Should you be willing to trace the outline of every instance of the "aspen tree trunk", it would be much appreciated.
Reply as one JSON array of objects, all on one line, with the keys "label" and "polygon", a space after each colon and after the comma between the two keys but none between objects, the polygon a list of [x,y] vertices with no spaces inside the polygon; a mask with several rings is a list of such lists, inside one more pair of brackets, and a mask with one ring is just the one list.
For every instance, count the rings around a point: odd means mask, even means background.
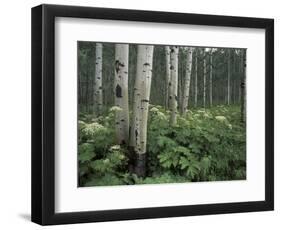
[{"label": "aspen tree trunk", "polygon": [[177,107],[182,113],[182,104],[183,92],[184,76],[185,78],[184,73],[185,63],[181,62],[183,61],[178,61],[178,85],[177,96],[178,100],[177,103]]},{"label": "aspen tree trunk", "polygon": [[165,50],[166,64],[166,90],[165,95],[166,93],[165,98],[165,106],[167,110],[169,107],[169,98],[171,90],[170,87],[171,70],[170,69],[171,64],[170,63],[171,59],[170,61],[170,48],[169,46],[165,46]]},{"label": "aspen tree trunk", "polygon": [[205,109],[206,105],[206,59],[204,56],[203,63],[203,106]]},{"label": "aspen tree trunk", "polygon": [[96,43],[96,55],[95,72],[95,76],[94,93],[94,97],[96,114],[97,116],[101,115],[103,102],[103,98],[102,79],[102,48],[103,48],[101,43]]},{"label": "aspen tree trunk", "polygon": [[[222,97],[224,102],[222,102],[226,105],[227,105],[228,93],[228,87],[226,87],[224,86],[228,84],[228,83],[227,79],[223,79],[223,83],[222,87],[223,87],[222,91],[223,95]],[[223,72],[226,74],[228,74],[227,70],[228,66],[228,64],[223,66],[224,70]]]},{"label": "aspen tree trunk", "polygon": [[246,50],[243,50],[243,54],[242,52],[243,58],[243,74],[241,84],[241,120],[244,124],[246,121]]},{"label": "aspen tree trunk", "polygon": [[85,95],[86,93],[86,100],[85,98],[86,103],[85,108],[86,112],[89,113],[89,84],[90,86],[89,81],[89,77],[90,73],[89,68],[89,62],[87,59],[87,63],[86,67],[87,65],[86,78],[86,90]]},{"label": "aspen tree trunk", "polygon": [[[238,88],[238,100],[240,102],[241,101],[241,85],[240,85],[240,88],[239,85],[238,85],[239,88]],[[241,84],[241,83],[240,83]]]},{"label": "aspen tree trunk", "polygon": [[236,82],[237,77],[236,64],[236,50],[233,50],[233,57],[232,70],[233,74],[232,72],[233,76],[232,91],[232,100],[234,105],[236,102],[237,95],[236,94],[237,91],[236,90],[237,87],[235,86],[237,85]]},{"label": "aspen tree trunk", "polygon": [[213,71],[212,73],[213,67],[213,59],[212,48],[210,51],[210,73],[209,86],[209,88],[210,86],[209,91],[210,107],[212,107],[213,101],[213,92],[212,88],[213,89],[212,83]]},{"label": "aspen tree trunk", "polygon": [[240,103],[242,99],[241,100],[242,92],[241,88],[243,87],[241,87],[243,76],[243,70],[244,66],[243,61],[243,52],[241,51],[240,50],[239,55],[240,55],[238,67],[239,76],[238,93],[238,102]]},{"label": "aspen tree trunk", "polygon": [[171,108],[170,125],[172,126],[176,125],[177,117],[178,98],[178,55],[179,49],[177,46],[173,46],[171,49],[171,96],[169,97]]},{"label": "aspen tree trunk", "polygon": [[114,89],[115,101],[115,105],[121,108],[122,110],[116,112],[116,135],[118,144],[127,145],[129,137],[129,116],[128,93],[128,67],[129,45],[123,44],[115,44],[115,70]]},{"label": "aspen tree trunk", "polygon": [[229,48],[228,53],[228,76],[227,80],[228,78],[227,83],[227,104],[230,105],[230,81],[231,75],[230,70],[230,66],[231,62],[230,64],[231,58],[230,60],[231,56],[231,52]]},{"label": "aspen tree trunk", "polygon": [[[233,94],[232,92],[233,97],[232,95],[233,99],[233,104],[237,103],[236,102],[236,82],[237,81],[233,80],[233,90],[232,88],[233,92],[232,90]],[[235,75],[234,75],[235,77],[237,76]]]},{"label": "aspen tree trunk", "polygon": [[187,52],[186,69],[184,81],[183,97],[182,100],[181,109],[182,115],[186,115],[188,108],[189,93],[190,89],[191,69],[192,71],[192,55],[193,49],[188,47]]},{"label": "aspen tree trunk", "polygon": [[149,104],[151,83],[152,71],[153,57],[153,53],[154,47],[147,45],[138,45],[137,64],[137,69],[134,89],[133,110],[133,114],[131,130],[130,135],[130,145],[133,149],[135,154],[135,167],[134,172],[140,177],[144,177],[146,170],[146,154],[147,132],[147,124]]},{"label": "aspen tree trunk", "polygon": [[195,107],[197,107],[198,87],[198,81],[197,77],[198,71],[198,62],[197,55],[198,53],[196,49],[195,58],[195,88],[194,92],[195,94],[194,98],[195,102],[194,100]]},{"label": "aspen tree trunk", "polygon": [[78,99],[79,107],[82,103],[82,93],[81,78],[81,74],[79,74],[78,79],[78,89],[79,87],[78,95]]}]

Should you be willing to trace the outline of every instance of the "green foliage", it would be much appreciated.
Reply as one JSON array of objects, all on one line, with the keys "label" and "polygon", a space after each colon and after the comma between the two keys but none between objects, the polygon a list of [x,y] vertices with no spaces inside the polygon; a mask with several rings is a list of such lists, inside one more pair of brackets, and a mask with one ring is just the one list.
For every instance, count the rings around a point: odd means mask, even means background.
[{"label": "green foliage", "polygon": [[124,154],[124,153],[120,147],[121,146],[112,146],[109,150],[109,151],[105,158],[99,159],[91,162],[90,165],[92,167],[93,171],[99,174],[114,173],[116,169],[125,164],[127,159],[126,158]]},{"label": "green foliage", "polygon": [[93,176],[83,185],[85,186],[96,186],[117,185],[121,185],[123,184],[122,180],[115,175],[109,174],[107,174],[100,177],[97,177]]},{"label": "green foliage", "polygon": [[172,172],[166,171],[168,172],[164,172],[161,174],[156,174],[150,177],[146,177],[145,179],[136,177],[136,181],[135,179],[136,184],[154,184],[171,183],[177,183],[188,182],[188,180],[186,178],[176,174],[170,173]]},{"label": "green foliage", "polygon": [[[107,116],[95,118],[92,116],[87,116],[83,114],[80,114],[80,119],[78,123],[79,129],[79,144],[78,148],[79,170],[79,182],[80,186],[100,185],[113,184],[123,184],[122,178],[122,173],[125,173],[127,169],[127,150],[118,145],[115,145],[114,120],[115,112],[114,108],[109,110]],[[113,183],[109,183],[111,179]]]},{"label": "green foliage", "polygon": [[86,143],[82,143],[82,144],[78,146],[79,157],[79,161],[82,163],[88,162],[89,161],[93,159],[96,155],[94,152],[94,145],[92,144]]},{"label": "green foliage", "polygon": [[245,126],[240,123],[240,108],[233,106],[217,106],[210,109],[189,111],[186,117],[178,117],[177,127],[169,127],[169,112],[167,112],[160,106],[156,106],[150,105],[148,125],[147,152],[147,178],[139,178],[129,170],[128,163],[128,150],[115,144],[114,135],[114,122],[115,113],[117,108],[114,107],[109,110],[105,116],[98,118],[90,118],[86,116],[80,116],[79,127],[79,180],[81,186],[104,185],[141,184],[173,183],[203,181],[236,180],[246,179],[246,137]]},{"label": "green foliage", "polygon": [[[88,154],[90,148],[87,148],[86,152],[79,151],[80,173],[81,184],[85,186],[92,185],[102,185],[102,180],[106,184],[109,178],[113,178],[113,185],[120,184],[117,179],[119,175],[127,164],[127,158],[125,155],[125,151],[118,145],[114,145],[109,148],[108,151],[103,158],[99,158],[94,154]],[[78,146],[82,149],[84,149],[85,143]],[[81,174],[81,169],[83,170],[83,174]],[[86,153],[86,158],[85,156]]]},{"label": "green foliage", "polygon": [[246,156],[246,144],[245,127],[242,126],[239,120],[239,107],[233,107],[219,106],[211,109],[189,111],[187,118],[179,117],[177,126],[172,128],[166,127],[166,123],[161,124],[159,121],[159,116],[151,115],[152,117],[148,133],[149,138],[148,145],[149,153],[157,155],[158,162],[153,163],[162,168],[162,171],[170,171],[181,175],[192,181],[225,180],[233,180],[241,178],[245,178]]}]

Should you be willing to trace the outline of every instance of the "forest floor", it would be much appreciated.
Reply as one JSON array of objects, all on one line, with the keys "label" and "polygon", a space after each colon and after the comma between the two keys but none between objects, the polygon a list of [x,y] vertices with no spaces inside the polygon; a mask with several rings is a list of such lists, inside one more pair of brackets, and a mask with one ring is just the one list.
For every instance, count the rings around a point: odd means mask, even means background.
[{"label": "forest floor", "polygon": [[131,185],[138,184],[174,183],[185,182],[212,181],[241,180],[246,179],[246,131],[245,124],[241,123],[240,106],[227,106],[221,105],[206,109],[191,109],[185,117],[178,115],[176,127],[169,127],[169,112],[162,107],[150,105],[147,135],[147,163],[146,178],[138,178],[130,169],[128,156],[130,155],[128,149],[115,143],[115,114],[118,108],[112,107],[102,116],[95,118],[91,114],[80,113],[79,120],[79,146],[78,150],[79,170],[79,186]]}]

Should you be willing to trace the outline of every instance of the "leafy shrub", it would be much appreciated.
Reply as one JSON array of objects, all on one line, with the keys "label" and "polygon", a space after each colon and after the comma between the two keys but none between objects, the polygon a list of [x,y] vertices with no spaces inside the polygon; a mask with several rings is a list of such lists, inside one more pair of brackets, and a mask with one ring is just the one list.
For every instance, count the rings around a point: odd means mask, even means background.
[{"label": "leafy shrub", "polygon": [[94,118],[85,114],[80,116],[79,127],[79,182],[81,186],[135,184],[176,183],[194,181],[242,180],[246,178],[246,133],[245,126],[240,123],[240,108],[236,106],[218,106],[207,109],[198,109],[190,110],[185,117],[178,116],[176,127],[169,127],[169,112],[162,107],[150,105],[149,110],[147,141],[147,178],[139,178],[128,169],[128,150],[115,144],[115,117],[116,111],[119,111],[120,107],[111,107],[103,117]]},{"label": "leafy shrub", "polygon": [[[101,178],[107,178],[108,180],[108,175],[118,178],[119,175],[125,167],[127,163],[127,158],[125,155],[125,151],[118,145],[114,145],[116,146],[112,146],[108,149],[108,153],[102,158],[100,158],[94,157],[97,155],[90,154],[91,158],[87,156],[86,161],[84,156],[86,152],[80,152],[79,153],[79,157],[80,167],[84,168],[84,175],[80,173],[80,177],[83,176],[85,177],[81,184],[86,186],[90,183],[91,184],[98,183],[95,185],[100,185],[100,184],[102,180],[100,181]],[[85,144],[81,144],[83,145],[80,145],[82,149]],[[85,170],[86,172],[87,175],[85,175]]]},{"label": "leafy shrub", "polygon": [[245,178],[246,159],[245,130],[241,125],[239,119],[239,112],[232,108],[219,107],[218,109],[214,108],[207,110],[201,110],[189,111],[186,118],[178,117],[178,125],[172,129],[164,125],[159,124],[159,117],[155,125],[155,119],[150,120],[150,126],[159,128],[149,129],[151,139],[149,142],[149,153],[152,155],[156,154],[159,162],[154,164],[163,167],[162,171],[169,170],[174,173],[178,173],[185,176],[188,180],[197,181],[220,180],[232,180],[241,178]]},{"label": "leafy shrub", "polygon": [[123,182],[120,178],[115,175],[109,174],[107,174],[100,177],[95,176],[91,176],[91,178],[83,185],[86,186],[97,186],[114,185],[122,185],[123,183]]},{"label": "leafy shrub", "polygon": [[135,182],[137,184],[155,184],[172,183],[177,183],[188,182],[188,180],[184,177],[180,175],[174,174],[168,171],[161,174],[156,174],[150,177],[146,177],[145,179],[136,177]]}]

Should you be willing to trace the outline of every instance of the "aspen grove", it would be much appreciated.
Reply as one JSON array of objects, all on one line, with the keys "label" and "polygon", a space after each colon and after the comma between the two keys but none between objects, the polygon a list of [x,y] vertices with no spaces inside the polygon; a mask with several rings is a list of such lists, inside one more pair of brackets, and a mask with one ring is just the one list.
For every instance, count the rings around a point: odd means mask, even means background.
[{"label": "aspen grove", "polygon": [[79,186],[130,185],[141,184],[176,183],[207,181],[242,180],[246,178],[246,50],[241,48],[199,47],[168,45],[123,44],[87,42],[78,42],[78,55],[77,59],[78,69],[78,176]]}]

